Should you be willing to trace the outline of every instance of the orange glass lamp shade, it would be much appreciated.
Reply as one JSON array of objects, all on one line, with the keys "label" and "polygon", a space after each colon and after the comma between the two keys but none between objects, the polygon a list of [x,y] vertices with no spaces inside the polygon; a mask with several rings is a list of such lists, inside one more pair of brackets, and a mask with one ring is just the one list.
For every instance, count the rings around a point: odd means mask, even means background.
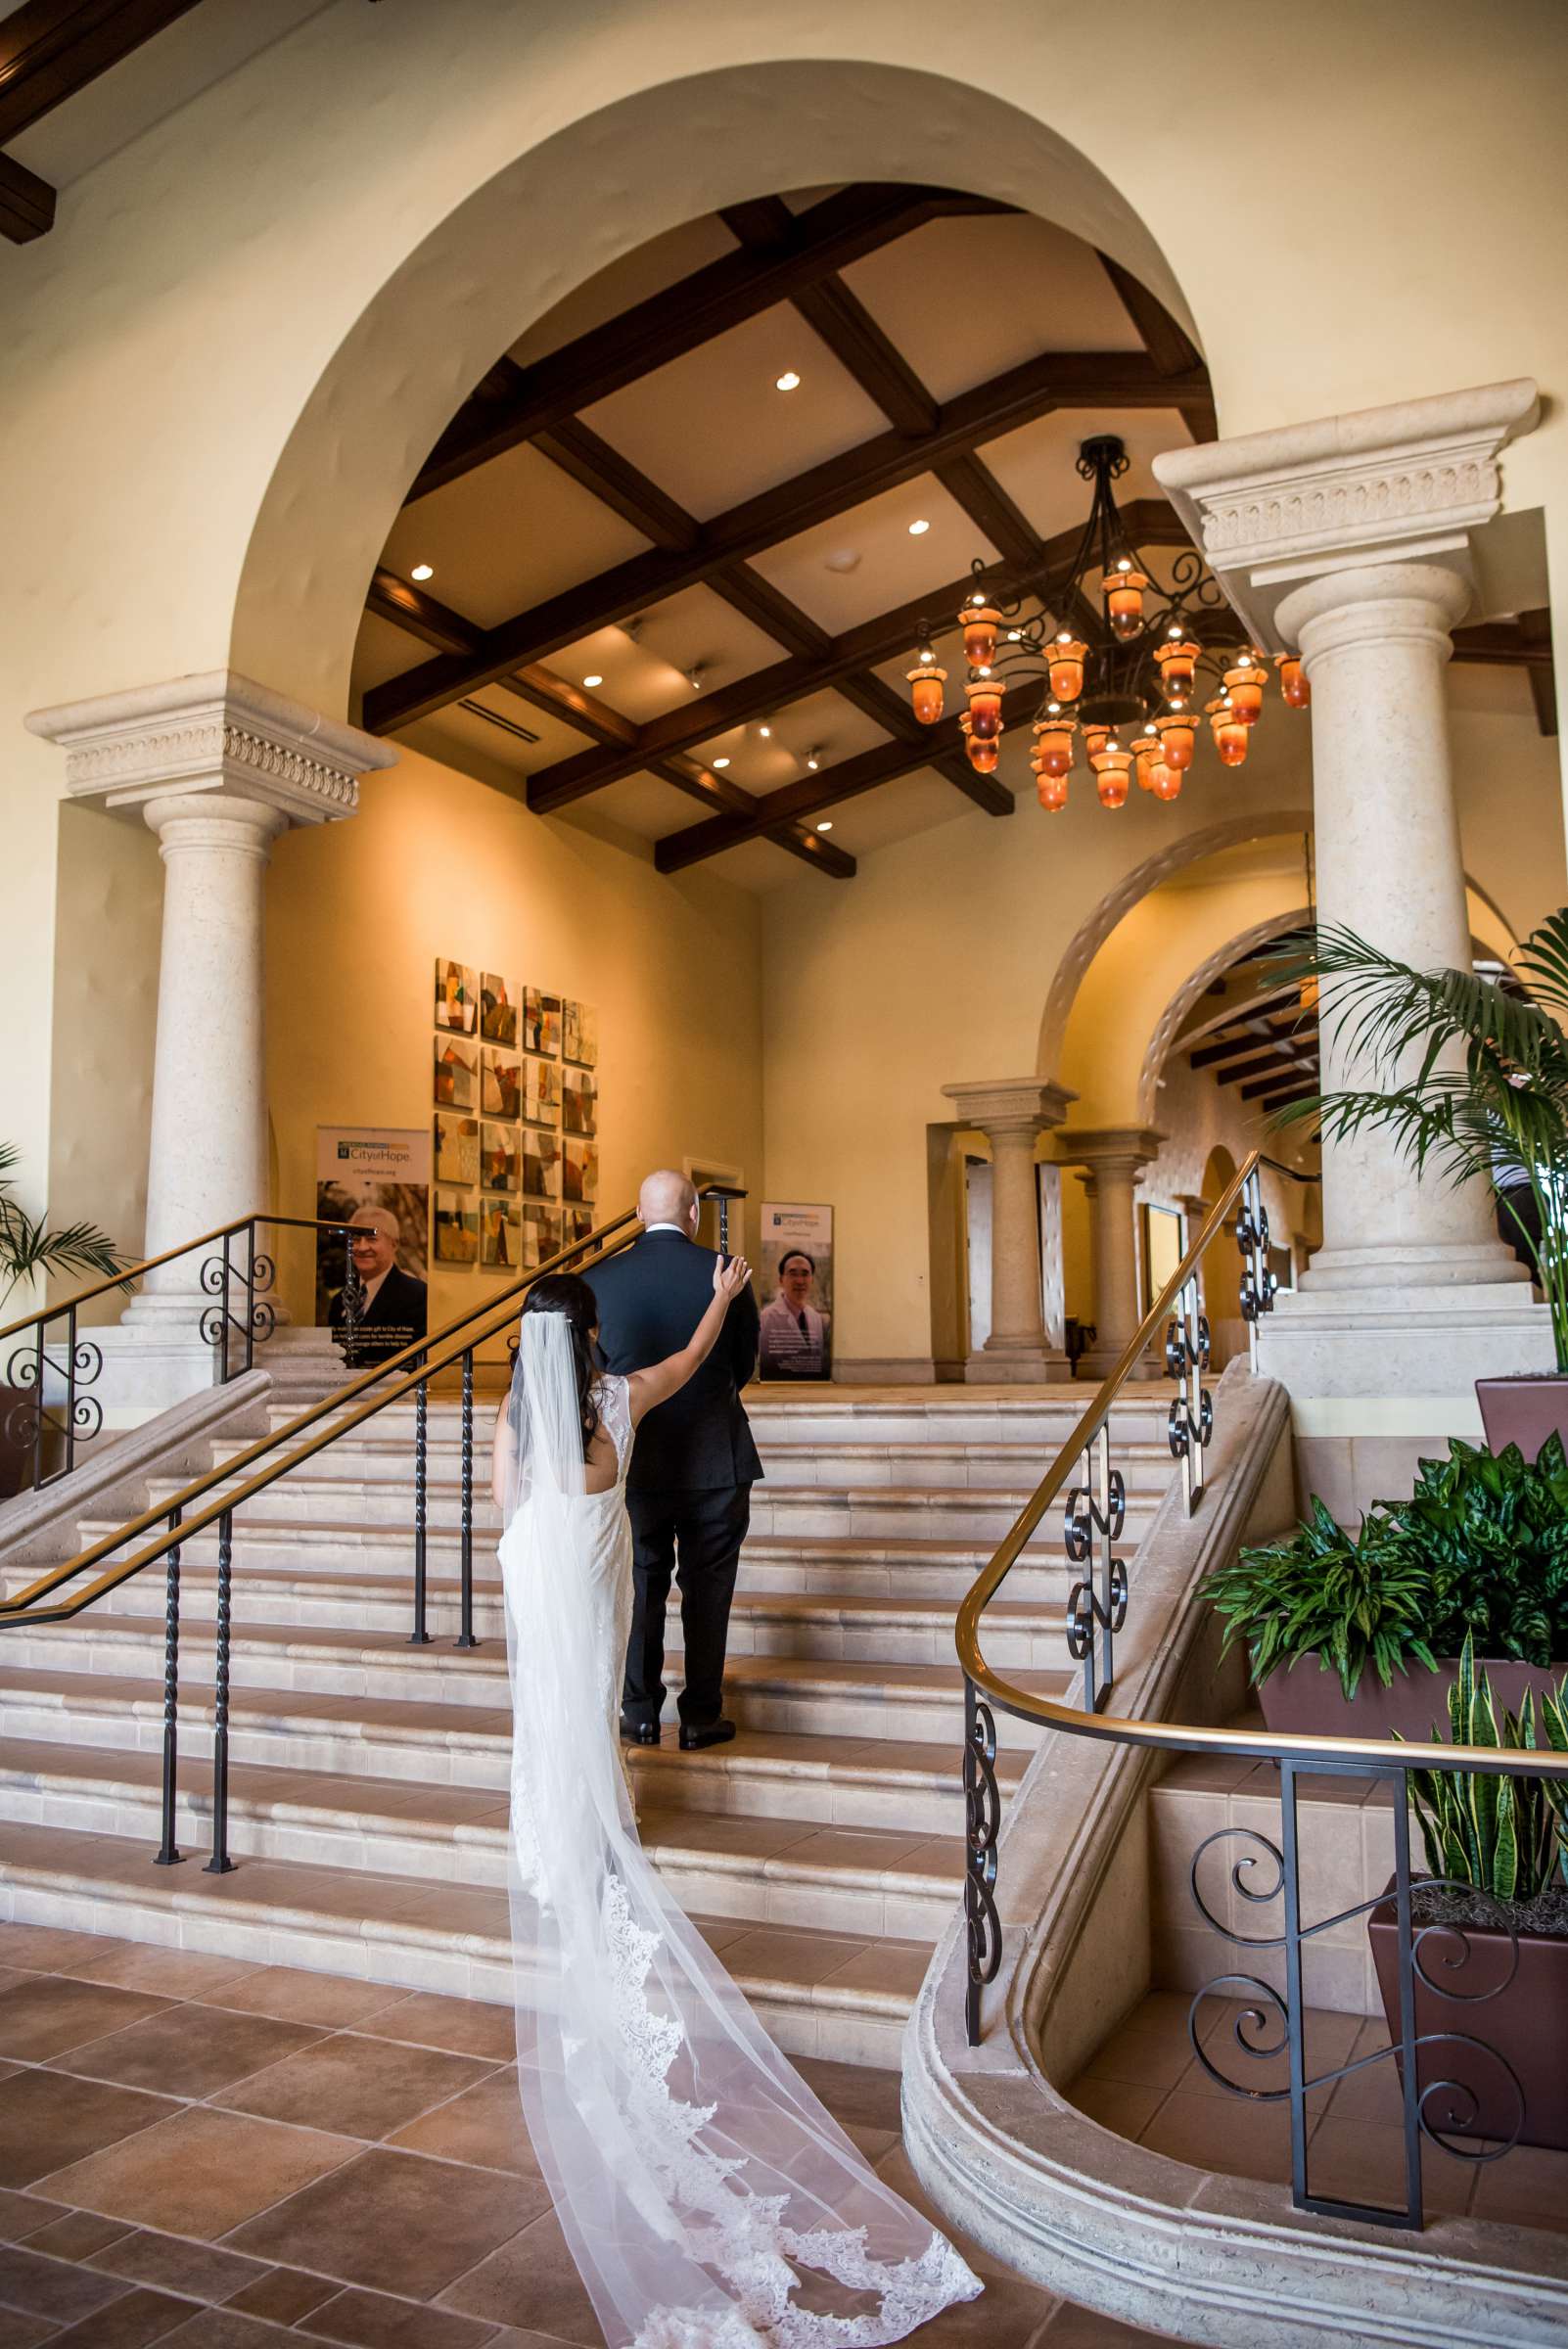
[{"label": "orange glass lamp shade", "polygon": [[923,664],[906,672],[911,688],[911,704],[915,716],[924,724],[934,724],[942,717],[944,706],[943,689],[947,673],[943,668]]},{"label": "orange glass lamp shade", "polygon": [[1097,768],[1098,762],[1112,737],[1112,730],[1107,724],[1085,723],[1084,727],[1084,736],[1086,753],[1090,765]]},{"label": "orange glass lamp shade", "polygon": [[1059,702],[1072,702],[1078,698],[1083,689],[1087,647],[1084,642],[1064,633],[1053,642],[1046,657],[1052,697]]},{"label": "orange glass lamp shade", "polygon": [[1311,688],[1299,655],[1276,655],[1275,665],[1278,674],[1282,699],[1287,707],[1300,710],[1311,705]]},{"label": "orange glass lamp shade", "polygon": [[1146,792],[1153,791],[1155,770],[1165,765],[1163,751],[1158,735],[1145,735],[1137,738],[1132,745],[1138,787]]},{"label": "orange glass lamp shade", "polygon": [[1033,761],[1038,771],[1054,778],[1064,777],[1071,768],[1074,755],[1074,736],[1077,730],[1076,720],[1065,718],[1037,721],[1034,727],[1036,746]]},{"label": "orange glass lamp shade", "polygon": [[1201,649],[1197,644],[1183,638],[1169,639],[1156,648],[1154,658],[1160,671],[1162,689],[1168,698],[1190,693],[1194,681],[1195,668]]},{"label": "orange glass lamp shade", "polygon": [[1174,802],[1179,795],[1182,785],[1182,774],[1163,761],[1154,766],[1150,787],[1153,797],[1164,803]]},{"label": "orange glass lamp shade", "polygon": [[1190,768],[1195,753],[1196,736],[1194,722],[1185,714],[1178,715],[1166,715],[1155,720],[1165,762],[1179,774]]},{"label": "orange glass lamp shade", "polygon": [[993,773],[997,763],[999,752],[998,742],[993,738],[990,740],[979,739],[973,734],[970,716],[966,715],[959,718],[960,729],[963,735],[970,763],[977,773]]},{"label": "orange glass lamp shade", "polygon": [[1244,762],[1247,753],[1250,727],[1223,696],[1206,704],[1206,714],[1210,720],[1214,742],[1222,762],[1227,766],[1236,767]]},{"label": "orange glass lamp shade", "polygon": [[1002,684],[996,679],[984,679],[967,685],[968,712],[973,739],[980,741],[994,741],[1002,731],[1001,712]]},{"label": "orange glass lamp shade", "polygon": [[1047,773],[1038,773],[1037,784],[1038,795],[1041,807],[1048,812],[1058,812],[1064,809],[1067,804],[1069,786],[1065,775],[1058,776]]},{"label": "orange glass lamp shade", "polygon": [[1147,576],[1136,570],[1128,562],[1121,562],[1104,574],[1101,582],[1109,623],[1115,636],[1125,641],[1138,634],[1143,624],[1143,598],[1149,584]]},{"label": "orange glass lamp shade", "polygon": [[1114,810],[1126,806],[1130,785],[1133,754],[1120,749],[1102,751],[1095,763],[1096,786],[1101,805]]},{"label": "orange glass lamp shade", "polygon": [[989,666],[994,659],[1002,615],[994,608],[985,604],[965,606],[957,616],[962,628],[965,654],[972,667]]},{"label": "orange glass lamp shade", "polygon": [[1224,672],[1223,683],[1232,708],[1241,721],[1248,725],[1254,724],[1261,714],[1264,688],[1267,682],[1267,672],[1260,667],[1245,661]]}]

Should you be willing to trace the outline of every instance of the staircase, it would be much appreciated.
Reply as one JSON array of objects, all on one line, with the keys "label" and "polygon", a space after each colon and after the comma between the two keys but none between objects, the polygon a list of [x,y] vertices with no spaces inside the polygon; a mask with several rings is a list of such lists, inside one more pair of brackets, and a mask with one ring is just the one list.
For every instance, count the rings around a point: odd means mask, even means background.
[{"label": "staircase", "polygon": [[[475,1650],[458,1650],[458,1432],[457,1406],[438,1399],[430,1411],[429,1647],[410,1646],[414,1408],[394,1405],[248,1503],[235,1522],[230,1824],[233,1874],[208,1875],[214,1541],[187,1543],[181,1569],[179,1867],[157,1868],[162,1728],[163,1575],[150,1569],[72,1624],[0,1633],[0,1914],[497,2001],[510,1997],[505,1862],[510,1716],[493,1513],[485,1491],[491,1405],[476,1417]],[[767,1480],[757,1487],[732,1619],[726,1705],[740,1727],[734,1744],[688,1756],[667,1741],[632,1760],[642,1833],[665,1876],[788,2051],[896,2066],[903,2023],[962,1882],[961,1689],[951,1642],[955,1604],[1070,1432],[1085,1396],[1024,1391],[819,1389],[808,1396],[748,1399]],[[1053,1519],[988,1613],[988,1652],[1046,1694],[1070,1686],[1061,1620],[1069,1577]],[[1146,1387],[1117,1408],[1118,1458],[1128,1478],[1128,1561],[1171,1474],[1163,1390]],[[1000,1766],[1005,1787],[1021,1773],[1029,1732],[1018,1723]],[[152,1480],[149,1502],[171,1499],[181,1480]],[[115,1529],[86,1518],[80,1543]],[[216,1443],[214,1466],[240,1449]]]}]

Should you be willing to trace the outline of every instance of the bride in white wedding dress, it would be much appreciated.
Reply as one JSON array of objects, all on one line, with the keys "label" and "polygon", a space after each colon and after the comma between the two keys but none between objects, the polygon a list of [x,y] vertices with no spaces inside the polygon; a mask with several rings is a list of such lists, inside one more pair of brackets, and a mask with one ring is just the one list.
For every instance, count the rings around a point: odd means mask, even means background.
[{"label": "bride in white wedding dress", "polygon": [[640,1846],[617,1727],[631,1600],[633,1548],[623,1491],[635,1427],[648,1410],[679,1390],[708,1355],[748,1273],[744,1260],[718,1261],[713,1302],[685,1350],[624,1379],[595,1369],[593,1291],[573,1274],[542,1277],[527,1297],[510,1401],[497,1421],[494,1457],[514,1710],[511,1850],[520,2088],[536,2157],[610,2349],[870,2349],[899,2340],[983,2286],[950,2244],[882,2183],[764,2032],[697,1929],[665,1888]]}]

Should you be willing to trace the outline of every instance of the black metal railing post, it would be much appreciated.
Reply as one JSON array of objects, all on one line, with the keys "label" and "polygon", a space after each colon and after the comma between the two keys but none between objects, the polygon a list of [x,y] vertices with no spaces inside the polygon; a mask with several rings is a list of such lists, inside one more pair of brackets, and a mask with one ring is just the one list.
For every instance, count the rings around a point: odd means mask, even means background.
[{"label": "black metal railing post", "polygon": [[254,1218],[247,1226],[245,1367],[248,1372],[254,1367],[254,1324],[256,1297],[256,1227]]},{"label": "black metal railing post", "polygon": [[966,2028],[970,2046],[981,2044],[981,1993],[995,1979],[1001,1959],[1001,1936],[994,1897],[1000,1814],[998,1789],[995,1773],[996,1737],[993,1712],[980,1697],[974,1682],[965,1677],[965,1745],[963,1769],[966,1831],[966,1865],[964,1894],[967,1951]]},{"label": "black metal railing post", "polygon": [[[165,1590],[162,1762],[161,1769],[161,1841],[155,1865],[167,1866],[181,1863],[182,1857],[175,1842],[175,1815],[177,1773],[177,1727],[180,1579],[181,1545],[176,1542],[168,1551],[165,1566]],[[169,1514],[169,1532],[178,1531],[182,1512],[177,1504]]]},{"label": "black metal railing post", "polygon": [[1245,1179],[1242,1205],[1235,1227],[1235,1236],[1243,1257],[1243,1272],[1240,1287],[1240,1310],[1248,1328],[1250,1362],[1255,1374],[1258,1368],[1258,1338],[1260,1317],[1272,1310],[1277,1281],[1268,1265],[1269,1221],[1263,1198],[1261,1170],[1255,1165]]},{"label": "black metal railing post", "polygon": [[[415,1391],[415,1503],[413,1627],[410,1644],[431,1644],[427,1622],[428,1478],[428,1380],[422,1378]],[[423,1371],[427,1357],[419,1356],[417,1365]]]},{"label": "black metal railing post", "polygon": [[473,1630],[473,1442],[474,1420],[474,1353],[471,1347],[462,1356],[460,1508],[460,1633],[455,1644],[460,1649],[473,1649],[479,1644]]},{"label": "black metal railing post", "polygon": [[1180,1287],[1176,1313],[1167,1328],[1166,1357],[1168,1372],[1178,1384],[1168,1417],[1168,1442],[1172,1454],[1180,1461],[1186,1513],[1192,1515],[1202,1499],[1205,1483],[1205,1454],[1213,1434],[1214,1419],[1212,1397],[1203,1382],[1211,1360],[1211,1331],[1203,1308],[1196,1270]]},{"label": "black metal railing post", "polygon": [[228,1785],[232,1563],[233,1530],[232,1512],[225,1510],[218,1522],[218,1543],[213,1760],[213,1851],[204,1872],[230,1873],[235,1865],[228,1855]]},{"label": "black metal railing post", "polygon": [[1084,1710],[1094,1712],[1103,1706],[1114,1682],[1114,1637],[1127,1621],[1128,1584],[1125,1564],[1114,1552],[1125,1526],[1126,1502],[1125,1481],[1120,1470],[1111,1465],[1109,1421],[1102,1423],[1084,1455],[1084,1482],[1069,1493],[1064,1523],[1064,1545],[1070,1565],[1080,1572],[1069,1592],[1066,1631],[1069,1653],[1083,1668]]},{"label": "black metal railing post", "polygon": [[45,1382],[47,1363],[44,1321],[40,1317],[36,1341],[33,1389],[33,1459],[32,1488],[37,1490],[43,1482],[43,1449],[45,1422]]}]

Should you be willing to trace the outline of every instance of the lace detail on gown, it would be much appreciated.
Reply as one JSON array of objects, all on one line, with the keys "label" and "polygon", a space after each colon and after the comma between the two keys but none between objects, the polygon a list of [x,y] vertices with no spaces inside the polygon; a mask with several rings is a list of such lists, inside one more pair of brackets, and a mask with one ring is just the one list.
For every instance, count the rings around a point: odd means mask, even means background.
[{"label": "lace detail on gown", "polygon": [[619,1459],[617,1486],[599,1496],[547,1484],[520,1504],[501,1544],[515,1714],[512,1788],[513,1918],[519,2025],[519,2083],[536,2158],[611,2349],[882,2349],[983,2287],[951,2246],[882,2183],[773,2044],[640,1848],[624,1773],[617,1721],[631,1596],[631,1539],[623,1493],[632,1436],[627,1381],[605,1377],[598,1402]]}]

